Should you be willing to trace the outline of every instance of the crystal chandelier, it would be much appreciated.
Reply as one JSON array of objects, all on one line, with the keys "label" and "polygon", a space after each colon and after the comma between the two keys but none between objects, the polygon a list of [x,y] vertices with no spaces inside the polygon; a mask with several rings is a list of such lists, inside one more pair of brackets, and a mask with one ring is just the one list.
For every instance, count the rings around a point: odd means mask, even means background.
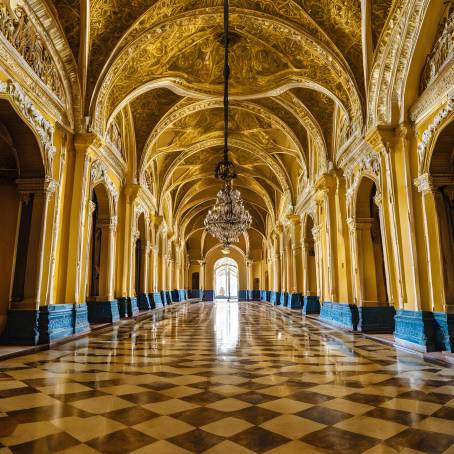
[{"label": "crystal chandelier", "polygon": [[225,253],[228,253],[230,245],[239,241],[240,236],[251,227],[252,220],[251,215],[244,207],[240,192],[232,187],[232,180],[236,178],[236,173],[233,163],[229,161],[228,152],[228,133],[229,79],[230,75],[229,58],[229,11],[228,0],[224,0],[224,34],[223,38],[224,48],[224,153],[223,160],[218,163],[215,172],[215,177],[224,181],[224,187],[218,192],[216,202],[214,206],[208,213],[204,221],[205,228],[210,234],[221,242]]}]

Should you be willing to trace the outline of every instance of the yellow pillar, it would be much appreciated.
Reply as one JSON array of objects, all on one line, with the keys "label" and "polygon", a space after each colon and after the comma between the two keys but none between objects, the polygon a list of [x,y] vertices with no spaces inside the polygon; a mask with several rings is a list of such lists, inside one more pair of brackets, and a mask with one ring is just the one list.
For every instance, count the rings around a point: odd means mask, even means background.
[{"label": "yellow pillar", "polygon": [[94,134],[82,134],[76,136],[74,141],[75,147],[75,151],[68,152],[68,160],[71,160],[72,180],[72,185],[68,185],[67,189],[71,192],[69,196],[71,209],[65,223],[69,229],[67,263],[66,284],[65,303],[84,303],[86,281],[81,279],[84,269],[83,255],[86,244],[88,240],[86,235],[87,209],[87,197],[89,197],[88,191],[90,180],[90,165],[91,159],[89,153],[89,148],[95,139]]},{"label": "yellow pillar", "polygon": [[426,246],[429,286],[429,291],[430,307],[422,309],[433,311],[446,311],[445,303],[446,299],[445,286],[445,281],[443,273],[443,260],[442,247],[439,228],[440,222],[437,207],[437,191],[430,176],[427,173],[418,178],[417,183],[418,187],[418,191],[422,193],[423,212],[424,224],[424,234]]},{"label": "yellow pillar", "polygon": [[[18,190],[22,200],[28,199],[32,204],[26,260],[25,277],[23,288],[23,299],[19,304],[21,309],[38,309],[40,305],[46,305],[46,282],[44,270],[45,265],[44,260],[48,227],[48,207],[50,198],[56,187],[53,180],[47,179],[21,179],[17,181]],[[15,309],[16,305],[12,304],[11,308]]]}]

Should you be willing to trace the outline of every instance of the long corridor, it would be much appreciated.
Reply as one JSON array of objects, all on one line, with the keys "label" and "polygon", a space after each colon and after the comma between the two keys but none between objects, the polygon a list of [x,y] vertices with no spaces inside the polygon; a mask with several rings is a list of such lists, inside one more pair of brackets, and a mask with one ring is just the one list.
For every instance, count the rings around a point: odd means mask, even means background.
[{"label": "long corridor", "polygon": [[194,452],[238,454],[256,452],[308,454],[318,452],[386,454],[399,452],[454,453],[454,370],[427,363],[415,356],[368,340],[359,335],[328,328],[314,320],[262,303],[216,302],[178,305],[138,322],[129,321],[51,350],[0,362],[0,453],[131,453],[176,454]]}]

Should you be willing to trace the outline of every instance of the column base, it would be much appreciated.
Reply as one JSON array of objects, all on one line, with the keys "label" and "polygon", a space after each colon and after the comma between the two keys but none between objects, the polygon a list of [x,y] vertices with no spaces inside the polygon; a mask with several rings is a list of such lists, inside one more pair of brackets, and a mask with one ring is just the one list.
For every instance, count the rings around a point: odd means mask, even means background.
[{"label": "column base", "polygon": [[303,302],[303,298],[301,293],[290,293],[288,297],[288,302],[287,306],[292,309],[301,309],[302,307]]},{"label": "column base", "polygon": [[437,346],[441,347],[441,351],[454,352],[454,314],[442,313],[434,313],[435,320],[437,324]]},{"label": "column base", "polygon": [[270,303],[276,306],[280,304],[280,292],[272,291],[270,293]]},{"label": "column base", "polygon": [[263,290],[261,290],[260,293],[260,300],[261,302],[265,302],[267,300],[266,298],[266,294],[267,292]]},{"label": "column base", "polygon": [[395,309],[391,306],[382,306],[360,307],[353,304],[325,302],[321,305],[320,316],[321,319],[329,323],[345,328],[366,333],[394,333],[394,321]]},{"label": "column base", "polygon": [[[146,293],[148,301],[150,306],[150,310],[156,309],[155,308],[155,306],[153,298],[153,293]],[[139,308],[140,310],[140,305]]]},{"label": "column base", "polygon": [[57,305],[44,306],[37,310],[9,310],[5,329],[0,340],[0,343],[12,345],[32,345],[45,344],[53,342],[75,334],[79,334],[90,331],[87,316],[87,308],[86,304],[55,304]]},{"label": "column base", "polygon": [[281,292],[280,295],[279,305],[285,307],[289,306],[288,305],[288,302],[289,296],[288,292]]},{"label": "column base", "polygon": [[261,299],[261,291],[259,290],[250,290],[249,293],[249,300],[252,301],[260,301]]},{"label": "column base", "polygon": [[320,314],[320,306],[319,297],[317,296],[304,296],[303,305],[303,314],[307,315],[308,314]]},{"label": "column base", "polygon": [[117,300],[113,300],[111,301],[87,301],[88,311],[88,319],[90,323],[112,323],[118,321],[120,318],[119,309],[119,305]]},{"label": "column base", "polygon": [[246,290],[239,290],[238,295],[238,300],[241,301],[248,301],[248,291]]},{"label": "column base", "polygon": [[179,294],[179,299],[180,301],[184,301],[188,299],[189,298],[186,298],[185,294],[185,290],[178,290]]},{"label": "column base", "polygon": [[211,301],[211,303],[214,299],[214,290],[204,290],[203,293],[203,301]]},{"label": "column base", "polygon": [[395,329],[395,321],[394,319],[396,312],[393,306],[376,306],[372,307],[358,307],[359,318],[357,330],[366,333],[371,333],[392,334]]},{"label": "column base", "polygon": [[358,313],[358,309],[356,305],[342,303],[338,303],[328,302],[324,301],[321,307],[320,314],[320,319],[334,325],[351,330],[356,330],[358,325],[359,317]]},{"label": "column base", "polygon": [[81,304],[74,304],[73,306],[74,316],[73,314],[74,320],[74,334],[79,334],[86,333],[90,331],[90,327],[88,317],[88,307],[86,303]]},{"label": "column base", "polygon": [[143,311],[147,311],[152,309],[149,298],[149,294],[147,293],[140,293],[137,298],[137,303],[139,310]]},{"label": "column base", "polygon": [[179,290],[172,290],[171,294],[171,298],[172,302],[180,302],[180,295]]},{"label": "column base", "polygon": [[152,295],[152,299],[154,308],[157,309],[164,307],[164,305],[161,298],[161,293],[159,292],[154,292]]},{"label": "column base", "polygon": [[161,297],[161,301],[163,305],[163,306],[167,306],[169,304],[167,300],[167,295],[166,291],[162,291],[162,290],[159,292]]},{"label": "column base", "polygon": [[397,342],[403,345],[411,343],[411,347],[426,352],[441,351],[454,352],[454,314],[440,313],[435,313],[428,311],[397,310],[395,318],[395,330],[394,335]]},{"label": "column base", "polygon": [[190,290],[189,293],[189,297],[192,299],[203,299],[203,291],[196,289],[198,290]]},{"label": "column base", "polygon": [[168,305],[172,304],[171,291],[165,291],[165,297],[167,306]]}]

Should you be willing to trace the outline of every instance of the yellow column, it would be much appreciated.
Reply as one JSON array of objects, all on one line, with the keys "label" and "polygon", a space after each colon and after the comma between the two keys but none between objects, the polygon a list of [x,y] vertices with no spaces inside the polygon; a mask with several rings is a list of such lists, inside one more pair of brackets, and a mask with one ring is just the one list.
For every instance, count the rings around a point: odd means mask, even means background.
[{"label": "yellow column", "polygon": [[302,293],[303,281],[303,259],[302,255],[301,232],[301,221],[299,215],[290,215],[289,219],[291,223],[291,271],[292,278],[290,292],[297,293]]},{"label": "yellow column", "polygon": [[338,302],[337,279],[337,263],[336,232],[336,218],[335,199],[337,183],[334,175],[325,173],[317,183],[318,194],[317,199],[319,206],[324,216],[320,216],[320,221],[324,222],[325,250],[324,260],[326,263],[326,288],[328,293],[327,297],[329,301]]},{"label": "yellow column", "polygon": [[[26,263],[25,278],[23,289],[23,299],[19,304],[21,308],[34,309],[38,309],[40,305],[46,305],[46,282],[44,272],[44,260],[48,227],[48,206],[50,198],[56,187],[54,180],[46,179],[21,179],[17,181],[18,190],[22,200],[27,197],[33,205],[32,206]],[[11,306],[15,310],[15,303]]]},{"label": "yellow column", "polygon": [[424,234],[426,246],[429,286],[429,292],[430,306],[422,309],[433,311],[446,311],[445,303],[446,299],[445,286],[445,279],[443,273],[443,261],[442,246],[439,229],[440,223],[437,207],[437,191],[430,176],[427,173],[418,178],[417,183],[418,190],[422,195],[424,226]]},{"label": "yellow column", "polygon": [[81,279],[84,284],[81,286],[80,293],[82,301],[86,301],[87,296],[92,296],[87,294],[88,290],[88,278],[90,262],[89,258],[90,252],[90,246],[93,240],[91,237],[91,235],[93,224],[93,214],[96,208],[96,205],[93,201],[89,200],[87,205],[88,205],[86,210],[87,214],[87,219],[85,223],[86,228],[86,232],[82,232],[87,240],[85,241],[84,256],[88,258],[85,261],[83,269],[81,273]]},{"label": "yellow column", "polygon": [[246,259],[247,275],[247,289],[245,289],[249,291],[253,290],[253,261],[250,259]]},{"label": "yellow column", "polygon": [[84,303],[85,289],[86,281],[81,279],[84,270],[83,253],[88,240],[86,235],[87,209],[87,197],[89,197],[88,191],[90,180],[90,165],[91,159],[89,155],[89,148],[95,139],[95,136],[91,134],[82,134],[75,137],[75,151],[68,152],[68,160],[71,160],[72,178],[73,185],[68,185],[68,190],[71,191],[70,198],[70,204],[71,208],[70,213],[65,223],[69,227],[67,265],[65,303]]},{"label": "yellow column", "polygon": [[326,298],[323,290],[324,288],[323,281],[324,283],[324,268],[322,262],[322,248],[320,234],[320,227],[316,225],[312,230],[314,241],[315,256],[316,276],[317,290],[317,294],[322,302]]},{"label": "yellow column", "polygon": [[204,260],[197,260],[200,266],[199,282],[200,290],[203,291],[206,289],[205,284],[206,286],[205,279],[205,269],[206,261]]},{"label": "yellow column", "polygon": [[153,291],[157,293],[160,289],[159,288],[159,249],[157,245],[156,245],[152,247],[153,261]]},{"label": "yellow column", "polygon": [[117,222],[115,217],[111,219],[97,221],[97,226],[102,230],[101,239],[101,270],[105,270],[105,273],[101,273],[101,278],[99,284],[99,296],[95,297],[97,301],[112,301],[114,298],[114,280],[115,258],[115,235]]}]

